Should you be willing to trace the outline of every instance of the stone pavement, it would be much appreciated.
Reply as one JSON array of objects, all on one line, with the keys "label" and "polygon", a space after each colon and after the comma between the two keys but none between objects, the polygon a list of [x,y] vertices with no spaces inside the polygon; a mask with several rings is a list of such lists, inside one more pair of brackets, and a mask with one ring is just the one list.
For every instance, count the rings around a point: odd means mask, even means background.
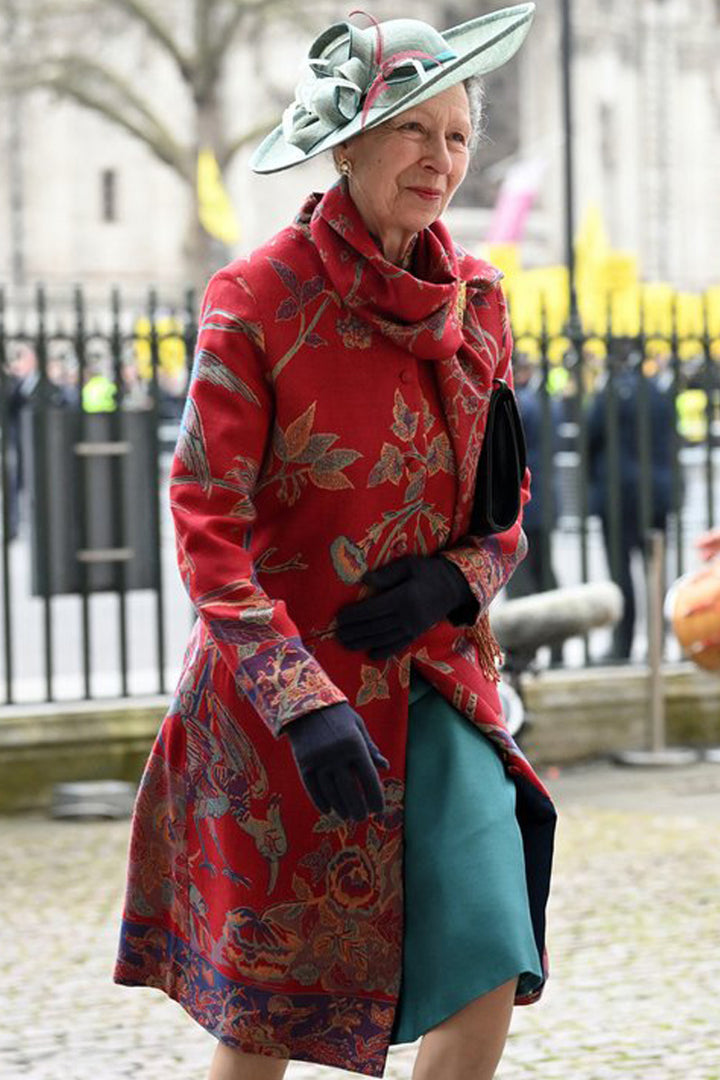
[{"label": "stone pavement", "polygon": [[[680,770],[641,772],[601,764],[546,777],[561,810],[550,921],[551,980],[541,1004],[516,1010],[511,1034],[497,1080],[720,1080],[720,765],[706,764]],[[204,1080],[214,1041],[160,992],[116,987],[110,980],[123,887],[128,822],[59,823],[37,816],[0,819],[0,1079],[5,1080]],[[288,1069],[288,1080],[349,1080],[353,1074],[296,1063]],[[416,1047],[393,1049],[385,1075],[391,1080],[409,1079]]]}]

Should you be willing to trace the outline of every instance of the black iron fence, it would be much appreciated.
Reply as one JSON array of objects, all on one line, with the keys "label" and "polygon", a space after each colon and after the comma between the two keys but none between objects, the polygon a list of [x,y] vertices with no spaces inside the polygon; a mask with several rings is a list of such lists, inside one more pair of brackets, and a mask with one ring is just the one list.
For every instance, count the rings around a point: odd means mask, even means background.
[{"label": "black iron fence", "polygon": [[[0,475],[2,479],[2,537],[0,545],[0,703],[166,693],[177,669],[192,615],[176,572],[167,494],[169,463],[183,405],[195,339],[195,297],[189,292],[178,306],[161,305],[152,291],[141,308],[125,305],[115,290],[106,309],[89,311],[79,289],[63,311],[40,287],[24,312],[7,310],[0,291]],[[516,377],[535,477],[534,498],[526,519],[532,554],[510,590],[518,593],[609,577],[638,594],[638,621],[615,633],[615,655],[642,654],[642,560],[644,539],[652,528],[666,530],[669,578],[676,578],[692,564],[694,535],[715,523],[720,432],[720,342],[708,329],[690,339],[673,330],[663,338],[642,333],[632,337],[586,335],[578,327],[564,338],[552,337],[542,325],[539,334],[517,336]],[[576,662],[597,662],[613,652],[607,637],[596,649],[586,642]]]},{"label": "black iron fence", "polygon": [[[123,307],[118,290],[112,293],[107,310],[88,312],[81,290],[75,291],[70,309],[58,313],[39,287],[32,307],[19,314],[7,310],[0,291],[0,356],[2,516],[1,572],[2,630],[1,692],[5,701],[165,692],[168,684],[168,608],[166,589],[169,559],[162,554],[172,544],[163,500],[169,454],[175,439],[194,345],[196,315],[191,291],[180,309],[162,309],[151,291],[142,310]],[[183,613],[183,630],[187,630],[187,605]],[[178,602],[169,608],[177,621]]]}]

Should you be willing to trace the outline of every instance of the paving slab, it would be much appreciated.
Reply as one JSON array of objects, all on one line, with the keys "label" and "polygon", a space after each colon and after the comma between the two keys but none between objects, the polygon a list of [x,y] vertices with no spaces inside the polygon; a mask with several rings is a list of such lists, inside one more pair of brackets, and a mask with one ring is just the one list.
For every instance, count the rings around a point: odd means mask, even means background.
[{"label": "paving slab", "polygon": [[[577,769],[549,770],[545,778],[561,809],[549,927],[552,977],[541,1004],[516,1010],[506,1052],[496,1080],[720,1080],[720,844],[720,766],[705,764],[674,770],[635,770],[600,763]],[[155,990],[116,987],[111,980],[123,888],[128,829],[127,821],[55,821],[35,815],[0,819],[0,1079],[5,1080],[204,1080],[215,1042],[174,1003]],[[393,1048],[386,1072],[387,1080],[409,1080],[417,1046]],[[356,1074],[293,1062],[287,1080],[347,1080]]]}]

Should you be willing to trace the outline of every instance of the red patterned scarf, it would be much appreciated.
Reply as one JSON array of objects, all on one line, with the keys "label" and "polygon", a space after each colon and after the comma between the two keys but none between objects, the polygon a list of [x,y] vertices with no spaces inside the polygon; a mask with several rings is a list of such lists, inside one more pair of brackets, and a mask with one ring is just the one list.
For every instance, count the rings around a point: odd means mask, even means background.
[{"label": "red patterned scarf", "polygon": [[452,357],[468,344],[463,335],[463,318],[466,287],[470,285],[483,290],[495,284],[501,275],[489,265],[478,274],[478,261],[455,248],[446,226],[439,220],[417,234],[410,266],[406,269],[387,260],[377,242],[369,232],[347,189],[347,183],[343,177],[323,196],[314,193],[305,203],[298,218],[298,224],[310,224],[311,234],[335,289],[350,309],[396,344],[423,359],[442,360]]}]

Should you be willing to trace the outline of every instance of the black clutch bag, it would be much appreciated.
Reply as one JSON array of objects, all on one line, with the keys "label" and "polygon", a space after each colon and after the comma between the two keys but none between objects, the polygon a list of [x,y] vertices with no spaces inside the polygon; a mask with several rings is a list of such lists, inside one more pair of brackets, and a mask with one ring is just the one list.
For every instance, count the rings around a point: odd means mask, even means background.
[{"label": "black clutch bag", "polygon": [[518,518],[521,504],[520,491],[526,465],[526,443],[521,418],[513,391],[504,380],[496,378],[489,403],[487,422],[477,470],[474,500],[469,533],[481,536],[502,532],[510,528]]}]

